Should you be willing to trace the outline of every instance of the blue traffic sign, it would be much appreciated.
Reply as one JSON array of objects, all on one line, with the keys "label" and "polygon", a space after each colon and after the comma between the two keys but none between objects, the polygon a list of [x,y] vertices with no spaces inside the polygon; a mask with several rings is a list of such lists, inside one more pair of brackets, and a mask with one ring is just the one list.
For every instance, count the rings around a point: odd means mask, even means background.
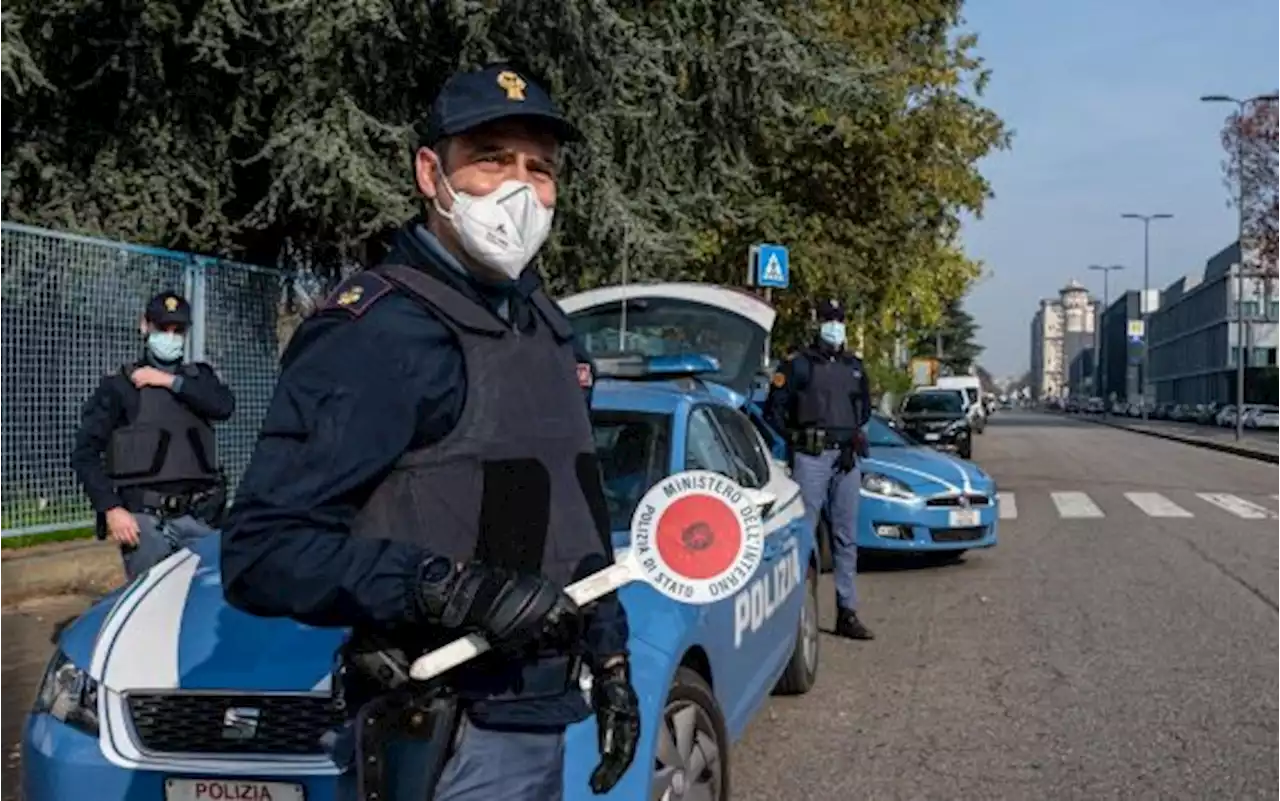
[{"label": "blue traffic sign", "polygon": [[784,289],[789,286],[789,252],[786,246],[767,244],[755,245],[755,282],[757,286],[764,288],[775,288]]}]

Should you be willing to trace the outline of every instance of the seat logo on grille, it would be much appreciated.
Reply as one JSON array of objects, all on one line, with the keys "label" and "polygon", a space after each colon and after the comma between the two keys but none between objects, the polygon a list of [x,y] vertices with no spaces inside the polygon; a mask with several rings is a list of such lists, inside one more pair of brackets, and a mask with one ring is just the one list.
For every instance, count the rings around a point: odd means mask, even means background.
[{"label": "seat logo on grille", "polygon": [[229,707],[224,713],[223,717],[222,736],[223,740],[244,741],[255,739],[257,733],[261,712],[259,708],[239,707]]}]

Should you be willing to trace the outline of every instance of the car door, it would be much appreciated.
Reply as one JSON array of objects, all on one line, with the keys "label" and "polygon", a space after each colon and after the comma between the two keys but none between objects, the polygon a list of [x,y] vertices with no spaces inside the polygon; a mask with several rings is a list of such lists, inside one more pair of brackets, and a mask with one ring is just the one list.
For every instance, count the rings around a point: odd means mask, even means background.
[{"label": "car door", "polygon": [[[753,631],[750,602],[753,586],[773,571],[777,553],[771,553],[766,542],[766,551],[754,579],[735,596],[711,605],[706,621],[707,629],[704,639],[711,650],[716,683],[727,717],[732,721],[731,730],[744,723],[762,696],[768,694],[773,675],[769,661],[770,647],[763,624]],[[690,411],[686,434],[685,470],[712,470],[740,482],[743,476],[732,454],[726,437],[715,418],[714,405],[698,405]]]},{"label": "car door", "polygon": [[[803,509],[798,486],[773,464],[769,454],[751,422],[741,411],[726,407],[715,407],[712,411],[723,433],[739,474],[738,481],[745,486],[769,493],[776,501],[761,509],[765,524],[766,541],[765,552],[769,573],[763,566],[752,583],[760,586],[743,591],[756,594],[754,598],[748,595],[744,601],[750,614],[750,636],[758,640],[752,650],[769,666],[768,675],[773,676],[781,672],[791,654],[803,603],[802,583],[804,574],[800,567],[807,561],[807,553],[802,552],[804,518],[794,513]],[[736,629],[742,626],[736,619]]]}]

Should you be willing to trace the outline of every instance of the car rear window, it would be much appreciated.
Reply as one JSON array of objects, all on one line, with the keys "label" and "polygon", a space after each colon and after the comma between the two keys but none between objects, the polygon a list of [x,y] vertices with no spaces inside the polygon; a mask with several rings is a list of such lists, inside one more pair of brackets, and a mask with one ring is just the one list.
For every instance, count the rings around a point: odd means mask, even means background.
[{"label": "car rear window", "polygon": [[669,462],[670,415],[651,413],[608,411],[592,411],[593,438],[602,471],[605,494],[612,531],[629,530],[635,509],[644,493],[667,474]]},{"label": "car rear window", "polygon": [[962,397],[959,391],[936,391],[921,392],[908,395],[904,402],[903,411],[909,413],[958,413],[963,411]]},{"label": "car rear window", "polygon": [[576,336],[588,353],[594,356],[607,353],[627,352],[655,356],[706,354],[718,359],[721,370],[705,376],[710,380],[743,390],[749,388],[753,377],[761,370],[765,332],[744,317],[702,304],[671,298],[634,298],[627,301],[625,319],[619,302],[575,314],[570,318]]}]

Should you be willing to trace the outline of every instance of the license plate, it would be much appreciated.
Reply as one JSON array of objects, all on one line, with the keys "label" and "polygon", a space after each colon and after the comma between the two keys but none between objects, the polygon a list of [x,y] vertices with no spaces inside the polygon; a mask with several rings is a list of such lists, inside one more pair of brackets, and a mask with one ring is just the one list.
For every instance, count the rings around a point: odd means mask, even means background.
[{"label": "license plate", "polygon": [[260,781],[254,780],[203,779],[167,779],[165,785],[165,801],[305,801],[304,786],[295,783]]},{"label": "license plate", "polygon": [[936,433],[925,433],[925,441],[940,441],[940,435]]},{"label": "license plate", "polygon": [[980,516],[978,510],[970,509],[950,511],[949,518],[950,526],[954,528],[965,528],[978,526],[980,522]]}]

